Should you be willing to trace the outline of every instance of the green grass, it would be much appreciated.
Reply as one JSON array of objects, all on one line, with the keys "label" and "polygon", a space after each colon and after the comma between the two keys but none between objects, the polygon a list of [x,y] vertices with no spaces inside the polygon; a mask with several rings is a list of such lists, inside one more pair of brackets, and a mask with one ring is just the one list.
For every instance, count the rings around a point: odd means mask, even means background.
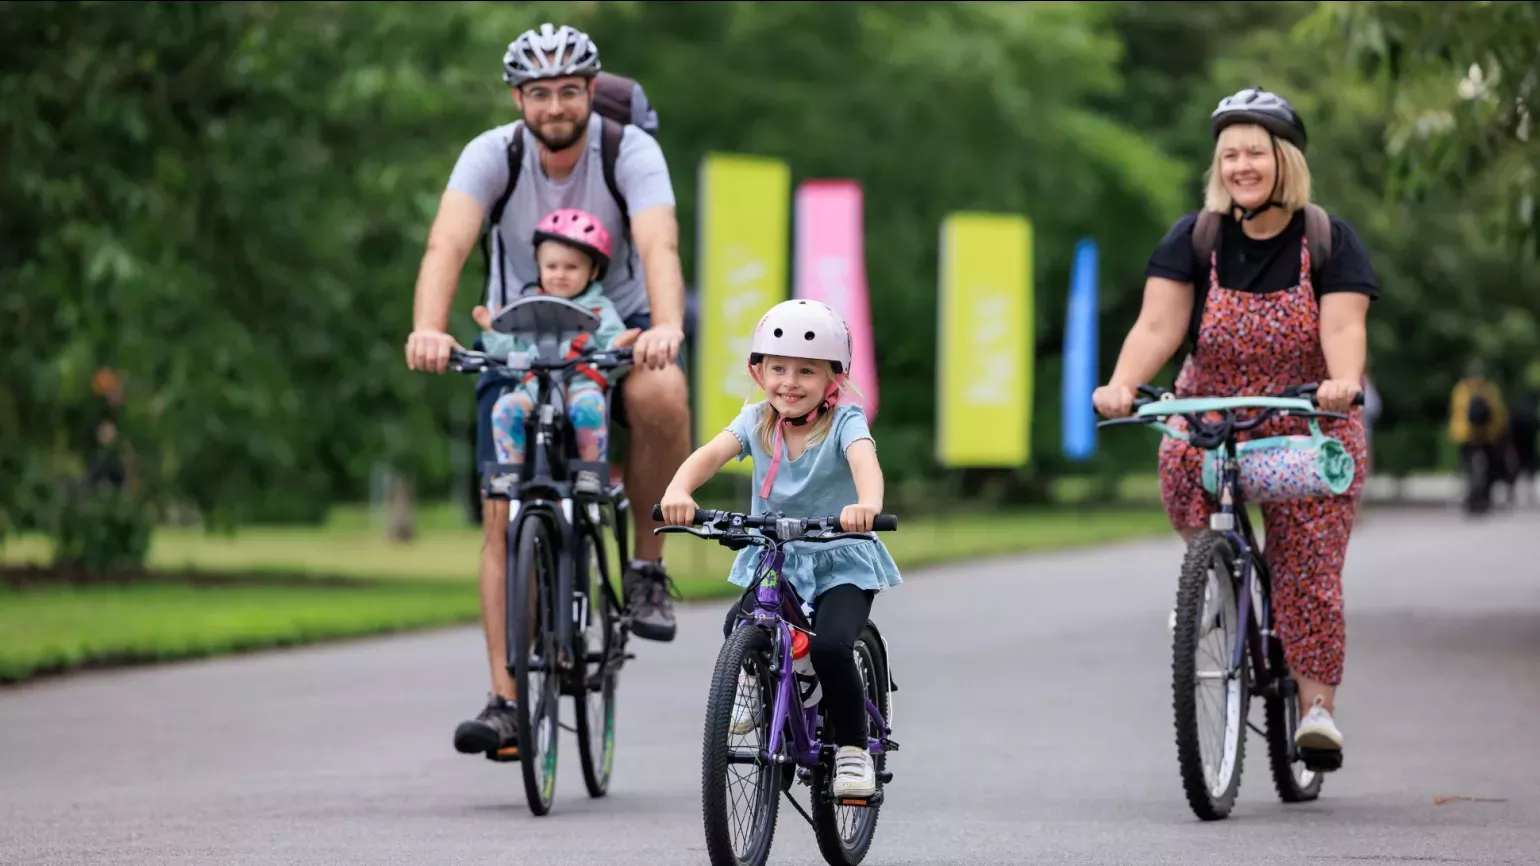
[{"label": "green grass", "polygon": [[[0,589],[0,683],[82,666],[184,658],[474,621],[478,612],[475,571],[479,557],[480,529],[466,525],[453,508],[424,508],[417,538],[407,544],[388,541],[363,508],[338,509],[326,524],[314,527],[249,527],[230,537],[186,528],[163,528],[156,532],[148,561],[152,572],[271,576],[234,585],[197,586],[154,580],[124,584]],[[881,534],[901,568],[1110,542],[1170,531],[1159,507],[1134,510],[1083,509],[980,513],[902,520],[898,532]],[[666,562],[686,599],[722,598],[739,591],[724,579],[735,553],[718,545],[682,534],[668,537]],[[47,538],[15,537],[0,552],[0,566],[46,565],[51,552]]]},{"label": "green grass", "polygon": [[170,583],[146,582],[131,584],[47,587],[23,590],[0,587],[0,682],[19,682],[41,673],[91,666],[189,658],[463,622],[477,616],[477,595],[464,587],[443,583],[400,583],[359,588],[258,585],[203,587]]}]

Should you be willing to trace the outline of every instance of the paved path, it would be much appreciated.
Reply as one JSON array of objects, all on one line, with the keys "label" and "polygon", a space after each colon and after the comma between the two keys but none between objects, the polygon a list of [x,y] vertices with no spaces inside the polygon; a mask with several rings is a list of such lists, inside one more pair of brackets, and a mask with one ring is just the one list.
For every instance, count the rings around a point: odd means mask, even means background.
[{"label": "paved path", "polygon": [[[1474,523],[1437,511],[1369,514],[1349,556],[1349,677],[1339,700],[1348,758],[1317,803],[1285,808],[1270,789],[1262,742],[1253,734],[1239,805],[1229,821],[1203,824],[1189,814],[1177,780],[1169,705],[1169,611],[1179,547],[1172,539],[911,573],[906,587],[880,600],[876,615],[894,646],[899,753],[870,864],[1198,864],[1535,863],[1540,851],[1540,512],[1508,513]],[[699,737],[707,681],[720,640],[719,605],[682,610],[680,638],[672,645],[643,644],[623,683],[617,773],[611,797],[592,802],[583,791],[573,739],[566,734],[557,803],[551,816],[537,820],[526,809],[516,767],[454,754],[449,742],[455,722],[476,710],[485,688],[478,634],[467,629],[135,671],[95,673],[0,692],[0,862],[159,864],[703,864],[699,807]],[[783,805],[772,863],[821,863],[805,822]]]}]

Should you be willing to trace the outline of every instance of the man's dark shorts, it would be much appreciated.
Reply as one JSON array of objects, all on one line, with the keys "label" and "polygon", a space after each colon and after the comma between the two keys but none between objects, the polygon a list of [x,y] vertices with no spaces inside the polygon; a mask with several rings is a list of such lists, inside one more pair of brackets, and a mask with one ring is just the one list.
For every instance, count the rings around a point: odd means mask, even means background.
[{"label": "man's dark shorts", "polygon": [[[498,382],[482,377],[476,381],[477,407],[476,462],[478,477],[481,466],[496,459],[491,428],[491,413],[494,405],[503,390]],[[621,387],[622,377],[613,389],[611,396],[611,424],[629,429]],[[624,324],[627,329],[637,328],[645,331],[651,327],[650,313],[639,313],[625,319]],[[682,347],[675,362],[683,369],[685,365]],[[476,348],[481,348],[478,337]]]}]

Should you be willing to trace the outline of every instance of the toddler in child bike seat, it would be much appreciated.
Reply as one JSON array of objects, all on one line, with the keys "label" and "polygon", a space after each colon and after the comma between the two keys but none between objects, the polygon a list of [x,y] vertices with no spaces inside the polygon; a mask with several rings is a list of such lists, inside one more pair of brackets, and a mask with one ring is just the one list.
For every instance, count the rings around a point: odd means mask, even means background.
[{"label": "toddler in child bike seat", "polygon": [[[597,218],[579,209],[560,209],[542,218],[533,236],[540,283],[526,286],[521,294],[535,292],[571,300],[593,310],[602,320],[596,333],[580,335],[562,347],[566,357],[575,357],[590,341],[598,351],[630,344],[639,332],[626,330],[612,302],[605,295],[601,282],[610,262],[611,240],[608,231]],[[605,394],[613,384],[612,377],[584,364],[571,369],[565,388],[566,409],[579,449],[579,460],[592,461],[607,460],[608,431]],[[538,396],[532,373],[510,387],[497,399],[491,414],[496,457],[499,463],[522,464],[526,446],[526,424]],[[533,342],[523,337],[490,331],[494,312],[482,305],[472,310],[475,321],[482,328],[485,351],[498,355],[535,350]],[[578,477],[576,487],[583,492],[597,492],[601,479]]]},{"label": "toddler in child bike seat", "polygon": [[[753,487],[750,514],[778,512],[792,518],[838,514],[844,532],[868,532],[883,506],[884,483],[872,435],[860,406],[839,404],[841,395],[850,390],[851,336],[843,317],[817,301],[791,300],[772,307],[761,319],[752,338],[747,369],[767,399],[746,406],[730,425],[683,463],[659,503],[666,523],[686,524],[697,508],[691,494],[731,459],[753,459]],[[789,581],[799,598],[811,602],[813,631],[808,652],[823,693],[824,741],[837,746],[833,796],[864,797],[875,792],[874,766],[867,747],[868,724],[862,683],[853,656],[854,645],[869,616],[876,593],[902,584],[896,563],[880,540],[847,539],[817,544],[792,542],[786,546],[782,579]],[[731,731],[742,735],[756,728],[762,703],[755,682],[741,671]],[[749,587],[759,550],[749,547],[739,551],[728,578],[735,585]],[[742,598],[729,611],[725,632],[732,633]]]}]

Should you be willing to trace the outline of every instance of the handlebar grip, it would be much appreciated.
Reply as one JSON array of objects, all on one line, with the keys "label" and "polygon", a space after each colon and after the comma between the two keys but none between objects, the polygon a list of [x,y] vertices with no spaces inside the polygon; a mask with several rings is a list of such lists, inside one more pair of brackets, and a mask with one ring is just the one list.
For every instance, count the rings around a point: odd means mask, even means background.
[{"label": "handlebar grip", "polygon": [[898,519],[896,515],[888,514],[878,514],[873,521],[873,531],[896,531],[898,527]]}]

